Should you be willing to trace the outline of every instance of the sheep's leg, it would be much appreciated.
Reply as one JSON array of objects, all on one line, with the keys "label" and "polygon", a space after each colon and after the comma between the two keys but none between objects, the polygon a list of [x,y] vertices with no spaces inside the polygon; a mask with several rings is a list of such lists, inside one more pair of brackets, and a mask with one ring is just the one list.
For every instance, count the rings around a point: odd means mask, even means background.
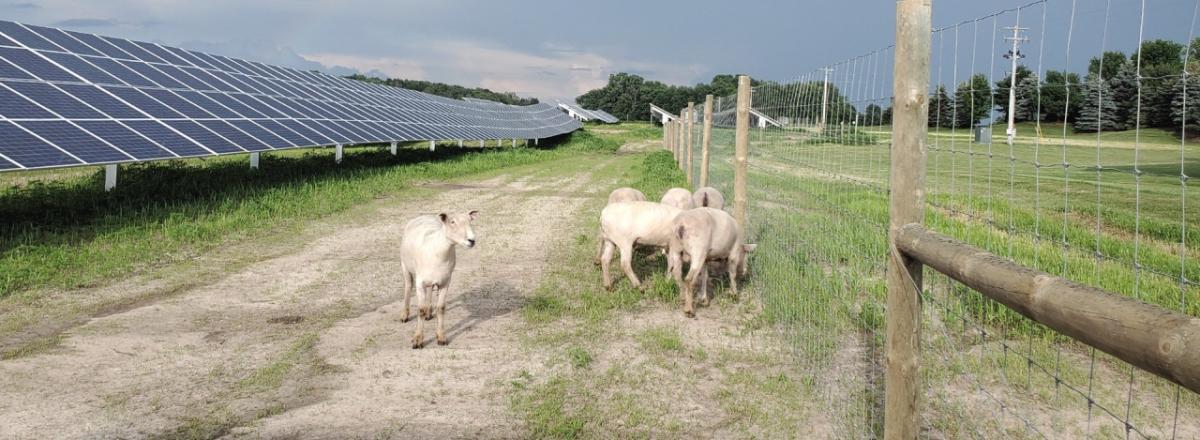
[{"label": "sheep's leg", "polygon": [[413,278],[413,274],[407,270],[406,266],[402,262],[401,269],[402,267],[403,285],[403,308],[401,322],[408,322],[410,315],[410,301],[413,288],[414,290]]},{"label": "sheep's leg", "polygon": [[613,287],[613,283],[610,269],[613,251],[615,246],[611,241],[604,239],[603,248],[601,258],[602,280],[604,289],[611,290]]},{"label": "sheep's leg", "polygon": [[601,265],[601,259],[603,255],[603,251],[606,240],[604,236],[602,229],[597,237],[597,250],[594,259],[594,265]]},{"label": "sheep's leg", "polygon": [[631,284],[636,288],[642,288],[641,282],[634,272],[632,267],[633,253],[633,243],[620,246],[622,268],[626,275],[629,279]]},{"label": "sheep's leg", "polygon": [[689,271],[685,279],[684,298],[684,315],[690,318],[694,318],[695,316],[693,303],[694,299],[694,291],[701,272],[703,271],[707,257],[706,252],[693,250],[690,254],[691,260],[689,267]]},{"label": "sheep's leg", "polygon": [[437,295],[436,313],[437,319],[437,332],[436,336],[438,345],[446,345],[448,341],[445,335],[444,326],[445,299],[448,288],[448,282],[447,285],[436,289]]},{"label": "sheep's leg", "polygon": [[709,275],[707,264],[703,264],[700,275],[699,286],[700,291],[699,300],[699,305],[705,307],[709,306],[710,302],[710,293],[708,289]]},{"label": "sheep's leg", "polygon": [[739,295],[737,279],[738,275],[738,264],[734,264],[731,260],[727,265],[727,269],[730,281],[730,291],[732,296],[736,297]]},{"label": "sheep's leg", "polygon": [[425,320],[420,318],[424,316],[427,309],[427,291],[430,287],[425,286],[424,280],[418,279],[416,284],[418,291],[418,304],[420,315],[417,320],[417,327],[413,336],[412,347],[415,349],[423,348],[424,344],[424,336],[423,329]]}]

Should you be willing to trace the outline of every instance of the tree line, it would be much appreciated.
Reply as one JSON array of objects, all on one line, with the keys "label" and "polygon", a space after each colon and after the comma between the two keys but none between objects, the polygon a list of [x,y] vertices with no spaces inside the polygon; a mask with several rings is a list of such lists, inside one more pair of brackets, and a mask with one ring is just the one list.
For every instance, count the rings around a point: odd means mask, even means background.
[{"label": "tree line", "polygon": [[523,98],[511,92],[497,92],[484,88],[470,88],[462,86],[428,81],[391,78],[368,77],[360,74],[354,74],[346,78],[372,83],[402,88],[455,99],[460,99],[468,97],[493,101],[513,105],[530,105],[540,102],[535,98]]},{"label": "tree line", "polygon": [[[1126,130],[1135,126],[1177,129],[1185,122],[1191,127],[1200,125],[1200,112],[1185,108],[1200,105],[1200,62],[1194,60],[1200,53],[1200,37],[1188,45],[1162,39],[1143,42],[1139,49],[1130,54],[1110,50],[1090,60],[1085,74],[1047,69],[1042,75],[1018,64],[1014,118],[1018,123],[1035,121],[1070,124],[1077,132]],[[705,95],[726,96],[736,93],[736,74],[716,75],[711,82],[687,86],[675,86],[645,79],[635,74],[618,73],[610,76],[608,84],[579,96],[576,101],[586,108],[599,108],[626,120],[648,120],[650,103],[674,112],[691,102],[703,102]],[[958,83],[952,92],[941,84],[931,91],[929,110],[929,127],[968,128],[995,116],[995,122],[1006,121],[1012,77],[1010,72],[992,85],[986,74],[977,73]],[[824,81],[811,81],[785,84],[767,81],[755,81],[754,108],[778,118],[811,123],[820,120]],[[892,109],[888,102],[858,102],[859,107],[835,85],[830,84],[825,116],[827,124],[890,125]]]}]

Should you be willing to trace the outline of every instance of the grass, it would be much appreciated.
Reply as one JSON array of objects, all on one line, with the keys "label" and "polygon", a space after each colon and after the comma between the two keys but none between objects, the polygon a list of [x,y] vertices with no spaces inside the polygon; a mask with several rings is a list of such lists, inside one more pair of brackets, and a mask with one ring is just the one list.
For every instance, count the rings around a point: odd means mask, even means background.
[{"label": "grass", "polygon": [[[250,170],[241,157],[171,161],[122,166],[120,185],[112,192],[102,191],[103,172],[99,169],[84,175],[61,171],[4,173],[0,195],[0,297],[17,296],[32,300],[47,290],[92,286],[151,267],[188,260],[213,248],[266,231],[285,230],[381,197],[390,197],[421,181],[449,178],[549,160],[567,155],[616,150],[622,139],[614,136],[598,137],[583,130],[556,142],[542,142],[543,148],[468,148],[444,147],[433,153],[421,148],[404,149],[397,158],[378,147],[349,148],[343,163],[334,165],[330,151],[316,150],[276,153],[263,157],[260,170]],[[37,179],[41,172],[53,180]]]},{"label": "grass", "polygon": [[[1011,151],[998,136],[991,145],[970,143],[968,130],[934,132],[929,139],[926,224],[933,229],[1031,267],[1200,317],[1200,289],[1179,284],[1179,278],[1200,279],[1200,262],[1189,256],[1199,244],[1198,191],[1181,192],[1180,169],[1192,176],[1200,171],[1200,162],[1180,160],[1198,155],[1200,148],[1161,130],[1142,130],[1139,149],[1132,148],[1133,133],[1103,133],[1098,149],[1095,134],[1061,134],[1061,128],[1043,126],[1043,138],[1021,137]],[[752,258],[750,288],[762,301],[764,325],[782,330],[805,360],[804,371],[818,378],[845,364],[849,353],[863,353],[850,362],[862,370],[866,380],[846,393],[845,386],[817,381],[817,393],[828,395],[831,410],[840,411],[844,436],[878,436],[883,380],[871,378],[882,370],[887,222],[888,134],[885,128],[868,127],[881,140],[875,144],[808,142],[806,132],[772,130],[751,136],[749,188],[749,236],[761,244]],[[1093,364],[1090,351],[942,276],[927,270],[922,360],[927,429],[953,438],[978,430],[1028,437],[1024,424],[986,424],[999,405],[979,392],[975,380],[1046,432],[1088,433],[1071,425],[1087,415],[1087,401],[1066,387],[1095,391],[1096,404],[1123,414],[1129,389],[1138,403],[1131,412],[1133,424],[1154,436],[1169,436],[1175,410],[1175,387],[1145,372],[1130,373],[1128,365],[1100,353]],[[712,183],[728,193],[732,182],[732,131],[714,129]],[[1181,423],[1200,415],[1200,397],[1186,392],[1179,404]],[[1034,133],[1032,126],[1017,127],[1022,136]],[[1098,426],[1114,421],[1096,416]]]}]

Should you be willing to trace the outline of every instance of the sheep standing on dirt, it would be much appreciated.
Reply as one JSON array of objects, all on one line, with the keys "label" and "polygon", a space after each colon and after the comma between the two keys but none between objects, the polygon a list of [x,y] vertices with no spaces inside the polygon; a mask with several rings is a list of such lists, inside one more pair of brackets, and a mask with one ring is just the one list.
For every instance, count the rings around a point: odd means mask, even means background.
[{"label": "sheep standing on dirt", "polygon": [[633,250],[635,245],[643,245],[666,247],[670,242],[672,220],[682,211],[678,208],[660,203],[641,201],[615,203],[605,207],[601,214],[601,234],[603,241],[601,260],[603,283],[604,287],[611,290],[613,286],[610,267],[614,247],[620,250],[622,268],[634,287],[641,288],[641,283],[632,268]]},{"label": "sheep standing on dirt", "polygon": [[413,349],[423,348],[424,344],[423,322],[433,318],[434,312],[431,303],[436,292],[437,340],[438,345],[445,345],[447,341],[444,331],[445,298],[456,262],[455,245],[471,248],[475,246],[475,236],[471,222],[477,218],[478,210],[465,213],[426,215],[416,217],[406,224],[400,246],[401,267],[404,283],[404,302],[401,322],[408,322],[410,310],[410,296],[415,288],[418,300],[419,316],[412,344]]},{"label": "sheep standing on dirt", "polygon": [[[725,260],[730,280],[730,290],[736,296],[738,292],[737,277],[746,273],[747,254],[755,249],[755,244],[744,244],[744,235],[742,229],[731,215],[722,210],[704,207],[683,211],[672,220],[669,240],[668,263],[684,301],[684,314],[688,317],[694,317],[693,300],[694,290],[699,282],[707,282],[707,262]],[[682,277],[683,262],[690,262],[689,269],[686,279]],[[707,304],[707,295],[703,299]]]},{"label": "sheep standing on dirt", "polygon": [[717,189],[710,187],[703,187],[694,192],[692,196],[694,207],[708,207],[716,209],[723,209],[725,205],[725,200],[722,195]]},{"label": "sheep standing on dirt", "polygon": [[689,190],[682,188],[673,188],[666,191],[661,200],[661,203],[681,209],[691,209],[695,207],[693,203],[692,194]]},{"label": "sheep standing on dirt", "polygon": [[[628,187],[614,189],[610,194],[606,206],[621,202],[636,201],[647,201],[646,196],[640,191],[636,189]],[[604,243],[603,235],[602,233],[597,236],[598,247],[594,259],[594,264],[601,265],[601,255]]]}]

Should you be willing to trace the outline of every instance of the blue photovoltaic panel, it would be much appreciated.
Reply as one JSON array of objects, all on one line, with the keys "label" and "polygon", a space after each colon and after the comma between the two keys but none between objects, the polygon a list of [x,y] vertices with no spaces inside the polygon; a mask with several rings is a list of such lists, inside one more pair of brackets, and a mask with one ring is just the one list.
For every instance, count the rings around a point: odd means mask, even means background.
[{"label": "blue photovoltaic panel", "polygon": [[228,153],[245,152],[246,150],[241,148],[193,121],[175,120],[177,121],[165,121],[165,123],[179,132],[198,143],[217,153]]},{"label": "blue photovoltaic panel", "polygon": [[160,122],[144,120],[124,121],[127,126],[181,157],[189,157],[210,155],[214,153],[205,149],[195,142],[177,133]]},{"label": "blue photovoltaic panel", "polygon": [[48,40],[28,30],[21,25],[16,23],[0,21],[0,33],[1,33],[27,47],[36,49],[60,51],[63,50]]},{"label": "blue photovoltaic panel", "polygon": [[35,26],[27,26],[34,32],[48,40],[72,53],[91,55],[102,55],[102,54],[63,32],[57,29]]},{"label": "blue photovoltaic panel", "polygon": [[83,161],[90,163],[106,163],[124,161],[133,159],[67,121],[22,121],[17,123],[45,140],[68,152]]},{"label": "blue photovoltaic panel", "polygon": [[8,48],[0,47],[0,57],[17,66],[41,80],[52,81],[79,81],[79,79],[62,69],[47,61],[30,50],[13,48]]},{"label": "blue photovoltaic panel", "polygon": [[146,160],[170,158],[176,157],[173,154],[117,122],[113,121],[78,121],[77,125],[112,145],[118,146],[128,154],[139,160]]},{"label": "blue photovoltaic panel", "polygon": [[6,88],[0,86],[0,116],[10,119],[38,119],[55,118],[53,114],[30,101],[20,96]]},{"label": "blue photovoltaic panel", "polygon": [[79,100],[46,83],[24,82],[4,82],[5,85],[20,94],[62,117],[68,119],[91,119],[104,118],[105,116],[89,107]]},{"label": "blue photovoltaic panel", "polygon": [[513,106],[481,101],[455,100],[402,89],[149,43],[0,21],[0,117],[0,169],[23,169],[164,159],[335,144],[450,139],[544,138],[569,133],[580,125],[550,105]]},{"label": "blue photovoltaic panel", "polygon": [[60,84],[59,88],[65,92],[86,103],[90,106],[102,112],[111,118],[128,119],[144,118],[147,116],[95,86],[72,84]]},{"label": "blue photovoltaic panel", "polygon": [[52,167],[82,164],[82,163],[52,145],[36,137],[10,122],[0,121],[0,153],[12,161],[28,168]]},{"label": "blue photovoltaic panel", "polygon": [[51,59],[55,63],[65,68],[70,70],[79,76],[90,82],[98,84],[123,84],[120,80],[104,71],[94,66],[78,56],[68,54],[52,52],[45,52],[44,55]]}]

